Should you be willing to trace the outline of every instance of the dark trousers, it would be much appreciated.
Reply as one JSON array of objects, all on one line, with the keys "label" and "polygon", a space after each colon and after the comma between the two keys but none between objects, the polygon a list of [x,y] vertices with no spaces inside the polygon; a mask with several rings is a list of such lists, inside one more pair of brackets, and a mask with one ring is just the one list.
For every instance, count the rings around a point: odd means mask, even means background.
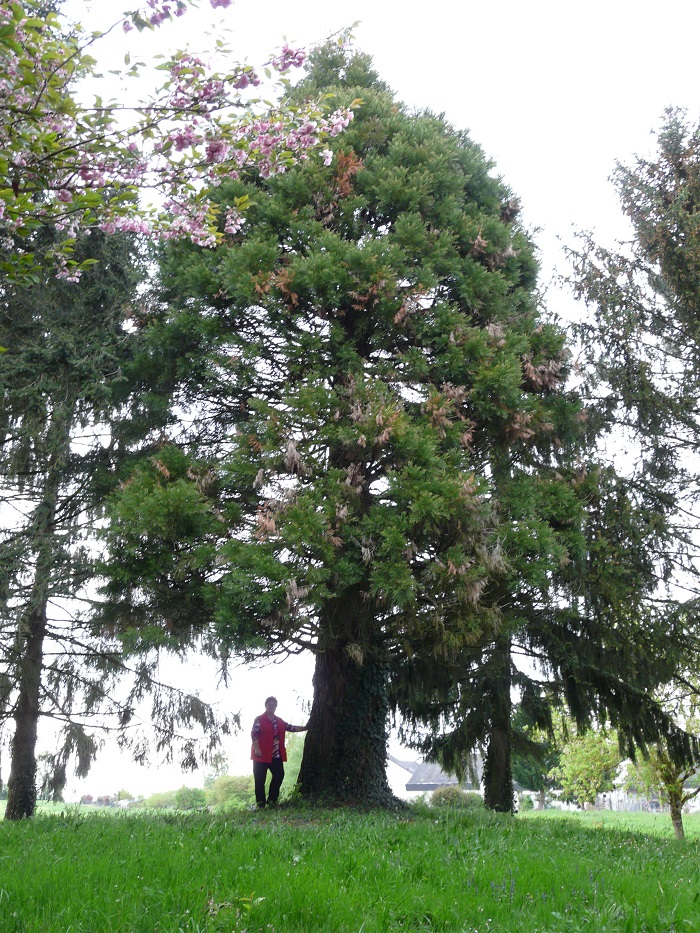
[{"label": "dark trousers", "polygon": [[284,778],[284,769],[282,760],[277,758],[268,763],[253,761],[253,771],[255,787],[255,794],[256,802],[259,807],[264,807],[266,802],[265,785],[268,768],[272,775],[267,798],[268,803],[276,803],[278,799],[280,788]]}]

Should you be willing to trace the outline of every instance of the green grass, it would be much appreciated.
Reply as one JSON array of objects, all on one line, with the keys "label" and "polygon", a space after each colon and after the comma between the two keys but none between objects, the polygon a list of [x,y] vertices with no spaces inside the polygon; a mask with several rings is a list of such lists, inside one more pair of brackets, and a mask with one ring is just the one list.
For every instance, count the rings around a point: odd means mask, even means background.
[{"label": "green grass", "polygon": [[700,930],[700,835],[680,843],[664,835],[641,832],[609,821],[619,814],[552,815],[548,813],[512,818],[477,812],[433,811],[423,807],[393,814],[283,808],[275,812],[238,813],[234,815],[184,814],[84,816],[77,809],[0,827],[0,930],[75,933],[181,931],[274,931],[280,933],[411,931],[441,930],[474,933],[563,933],[569,931],[656,933]]},{"label": "green grass", "polygon": [[[594,828],[600,827],[630,830],[634,832],[658,835],[665,838],[672,838],[674,834],[669,812],[650,813],[646,812],[631,812],[604,810],[596,811],[571,811],[564,814],[554,809],[543,811],[526,811],[520,816],[526,819],[558,819],[565,818],[577,821],[583,826]],[[683,816],[683,824],[687,840],[700,839],[700,812]]]}]

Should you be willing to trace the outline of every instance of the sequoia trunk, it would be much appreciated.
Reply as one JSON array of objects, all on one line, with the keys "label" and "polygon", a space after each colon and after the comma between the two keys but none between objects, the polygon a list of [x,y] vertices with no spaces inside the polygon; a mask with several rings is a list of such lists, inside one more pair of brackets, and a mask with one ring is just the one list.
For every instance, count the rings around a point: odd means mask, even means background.
[{"label": "sequoia trunk", "polygon": [[388,708],[385,673],[381,665],[359,654],[348,643],[329,645],[317,653],[314,680],[314,698],[298,781],[302,797],[334,802],[381,806],[389,805],[394,799],[386,779],[386,753]]},{"label": "sequoia trunk", "polygon": [[495,645],[489,675],[486,680],[487,700],[490,722],[490,728],[484,768],[484,802],[487,808],[500,812],[512,813],[514,808],[514,794],[511,763],[511,652],[510,641],[505,638],[498,638]]}]

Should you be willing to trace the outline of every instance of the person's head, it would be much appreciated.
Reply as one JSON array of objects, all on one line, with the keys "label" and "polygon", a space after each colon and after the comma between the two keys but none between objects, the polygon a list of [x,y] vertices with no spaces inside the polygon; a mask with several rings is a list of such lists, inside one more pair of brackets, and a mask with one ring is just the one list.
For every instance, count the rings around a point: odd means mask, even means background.
[{"label": "person's head", "polygon": [[277,699],[273,695],[265,699],[265,708],[268,713],[274,713],[276,709],[277,705]]}]

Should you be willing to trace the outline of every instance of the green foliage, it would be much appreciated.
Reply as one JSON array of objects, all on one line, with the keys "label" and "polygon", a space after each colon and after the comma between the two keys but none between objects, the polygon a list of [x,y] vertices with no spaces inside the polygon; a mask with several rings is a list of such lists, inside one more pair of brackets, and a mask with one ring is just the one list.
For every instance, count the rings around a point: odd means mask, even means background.
[{"label": "green foliage", "polygon": [[[658,135],[654,154],[617,167],[614,178],[622,209],[633,225],[633,239],[614,250],[582,236],[579,249],[571,253],[573,268],[570,284],[589,309],[576,328],[586,356],[592,419],[612,434],[626,450],[626,496],[645,520],[633,530],[626,511],[615,509],[616,545],[632,532],[635,557],[627,563],[630,580],[641,570],[650,583],[644,589],[643,615],[667,635],[655,658],[675,656],[677,669],[697,670],[698,643],[697,622],[698,573],[697,546],[698,512],[697,453],[700,442],[699,399],[700,358],[697,323],[700,282],[700,234],[696,204],[700,191],[698,165],[700,131],[681,111],[668,110]],[[673,741],[667,750],[677,762],[697,756],[697,749]],[[607,556],[611,569],[620,558],[616,546]]]},{"label": "green foliage", "polygon": [[157,792],[149,796],[144,802],[144,807],[155,809],[174,809],[176,806],[176,790],[171,791]]},{"label": "green foliage", "polygon": [[227,775],[228,771],[228,757],[222,749],[211,755],[208,763],[209,769],[204,779],[204,785],[205,789],[209,790],[217,778]]},{"label": "green foliage", "polygon": [[[88,771],[98,745],[86,723],[98,707],[116,709],[110,690],[123,670],[113,642],[103,633],[92,632],[83,617],[76,616],[76,600],[85,597],[84,587],[94,574],[94,551],[86,544],[110,483],[111,453],[104,442],[105,423],[123,398],[123,366],[129,354],[129,340],[123,329],[126,308],[134,297],[141,270],[130,239],[97,235],[76,243],[76,255],[106,262],[99,276],[92,267],[75,288],[44,273],[31,289],[4,291],[0,305],[0,333],[7,348],[0,371],[0,495],[8,505],[0,534],[0,562],[3,570],[0,645],[3,672],[0,681],[0,722],[14,718],[8,815],[31,815],[36,778],[35,729],[37,715],[58,716],[64,725],[42,781],[47,793],[58,799],[65,784],[68,762],[72,760],[81,776]],[[74,706],[80,709],[79,718],[72,720]]]},{"label": "green foliage", "polygon": [[[0,497],[11,506],[5,510],[0,538],[0,600],[4,609],[0,623],[0,724],[13,720],[12,760],[17,794],[9,794],[8,815],[31,815],[36,778],[35,727],[38,716],[56,717],[63,725],[41,781],[50,795],[59,797],[71,768],[84,777],[97,753],[99,722],[118,730],[132,725],[135,707],[150,691],[160,739],[165,745],[172,740],[186,766],[197,760],[191,737],[176,739],[176,723],[203,724],[209,729],[208,750],[215,731],[212,713],[195,697],[186,696],[153,677],[155,656],[144,653],[152,647],[182,647],[182,633],[175,630],[151,639],[124,632],[106,608],[98,622],[94,586],[99,564],[94,528],[102,519],[106,496],[114,490],[134,437],[162,427],[161,412],[147,400],[150,375],[141,368],[141,335],[130,325],[144,268],[132,238],[95,233],[75,243],[76,257],[101,261],[90,266],[78,284],[61,282],[45,271],[33,288],[4,292],[0,304],[0,333],[7,348],[0,371]],[[120,736],[125,746],[143,757],[148,744],[142,730],[131,728]],[[168,513],[158,531],[164,538],[177,532],[178,508],[176,494],[168,500]],[[152,469],[167,468],[154,443]],[[37,239],[51,241],[46,230]]]},{"label": "green foliage", "polygon": [[[179,244],[162,251],[158,295],[161,311],[146,323],[150,366],[174,374],[160,386],[171,412],[202,412],[160,456],[179,463],[176,470],[143,463],[111,500],[107,570],[115,611],[142,637],[184,642],[196,635],[212,654],[260,656],[307,647],[317,652],[315,695],[301,776],[301,793],[389,797],[384,775],[387,706],[404,713],[410,740],[460,775],[475,748],[485,748],[486,804],[499,810],[512,809],[512,693],[519,692],[532,725],[551,732],[550,703],[565,704],[580,727],[608,721],[632,749],[669,734],[677,754],[689,754],[691,744],[648,692],[677,667],[680,624],[645,611],[659,579],[655,558],[665,525],[629,484],[590,454],[601,420],[587,416],[581,394],[570,387],[571,357],[564,331],[537,306],[535,250],[518,218],[519,205],[473,140],[430,113],[408,115],[378,80],[368,59],[330,46],[315,51],[308,78],[289,94],[293,104],[323,89],[342,105],[363,98],[352,127],[331,144],[331,164],[310,164],[270,179],[241,179],[220,185],[213,194],[223,211],[248,196],[247,232],[227,235],[213,252]],[[544,674],[532,677],[513,661],[516,653],[528,656]]]},{"label": "green foliage", "polygon": [[[116,15],[106,32],[88,31],[82,23],[63,19],[61,4],[35,0],[19,0],[3,6],[0,28],[0,53],[7,76],[0,119],[0,220],[4,229],[11,232],[14,249],[0,258],[5,287],[32,287],[40,283],[47,267],[73,283],[97,261],[77,256],[76,236],[87,231],[128,229],[173,236],[189,235],[193,242],[211,244],[223,239],[220,213],[201,187],[231,176],[231,166],[242,167],[238,158],[205,158],[202,148],[209,140],[222,144],[224,157],[231,147],[251,169],[256,165],[281,171],[324,142],[332,128],[338,130],[337,114],[329,122],[318,108],[305,100],[292,109],[279,104],[268,117],[280,131],[269,149],[262,146],[242,110],[252,117],[254,105],[239,97],[234,107],[227,91],[257,79],[251,66],[236,63],[219,35],[216,51],[231,69],[225,74],[211,72],[202,60],[186,51],[175,52],[154,68],[147,98],[130,98],[129,87],[144,86],[135,80],[146,67],[126,54],[123,69],[108,72],[121,78],[119,100],[102,98],[99,80],[105,78],[92,54],[118,28],[152,29],[197,5],[189,0],[179,0],[176,10],[166,3],[155,12],[138,9]],[[143,203],[138,190],[158,189],[162,201],[178,204],[177,210],[158,210]],[[315,136],[305,138],[305,145],[294,147],[288,139],[309,121],[313,121]],[[229,222],[235,223],[248,204],[245,196],[235,200]],[[198,129],[186,145],[173,144],[178,131],[187,137],[195,119]],[[85,81],[89,84],[90,103],[83,102]],[[50,232],[50,245],[41,235]]]},{"label": "green foliage", "polygon": [[430,800],[431,806],[440,808],[445,807],[460,809],[474,810],[483,809],[484,805],[483,799],[479,793],[465,791],[462,787],[455,785],[438,788],[431,793]]},{"label": "green foliage", "polygon": [[621,758],[617,742],[602,733],[591,730],[584,735],[571,738],[562,748],[560,762],[549,774],[562,788],[565,800],[574,801],[582,807],[586,804],[594,804],[599,793],[613,790],[613,782],[621,762]]},{"label": "green foliage", "polygon": [[559,763],[562,746],[567,738],[567,722],[559,715],[555,715],[552,720],[553,729],[549,732],[529,722],[527,714],[522,708],[518,708],[513,716],[514,740],[515,747],[512,764],[514,781],[522,787],[540,793],[542,800],[545,792],[554,786],[554,781],[548,774]]},{"label": "green foliage", "polygon": [[176,808],[180,810],[191,810],[205,807],[207,803],[205,791],[200,788],[193,788],[184,785],[175,792],[174,799]]},{"label": "green foliage", "polygon": [[222,807],[240,809],[248,806],[254,802],[254,784],[252,775],[240,776],[221,775],[217,777],[211,785],[206,790],[206,802],[218,807]]},{"label": "green foliage", "polygon": [[281,792],[281,798],[284,799],[295,793],[298,778],[303,756],[305,743],[306,733],[291,733],[286,735],[285,742],[287,753],[287,761],[285,764],[285,780]]}]

